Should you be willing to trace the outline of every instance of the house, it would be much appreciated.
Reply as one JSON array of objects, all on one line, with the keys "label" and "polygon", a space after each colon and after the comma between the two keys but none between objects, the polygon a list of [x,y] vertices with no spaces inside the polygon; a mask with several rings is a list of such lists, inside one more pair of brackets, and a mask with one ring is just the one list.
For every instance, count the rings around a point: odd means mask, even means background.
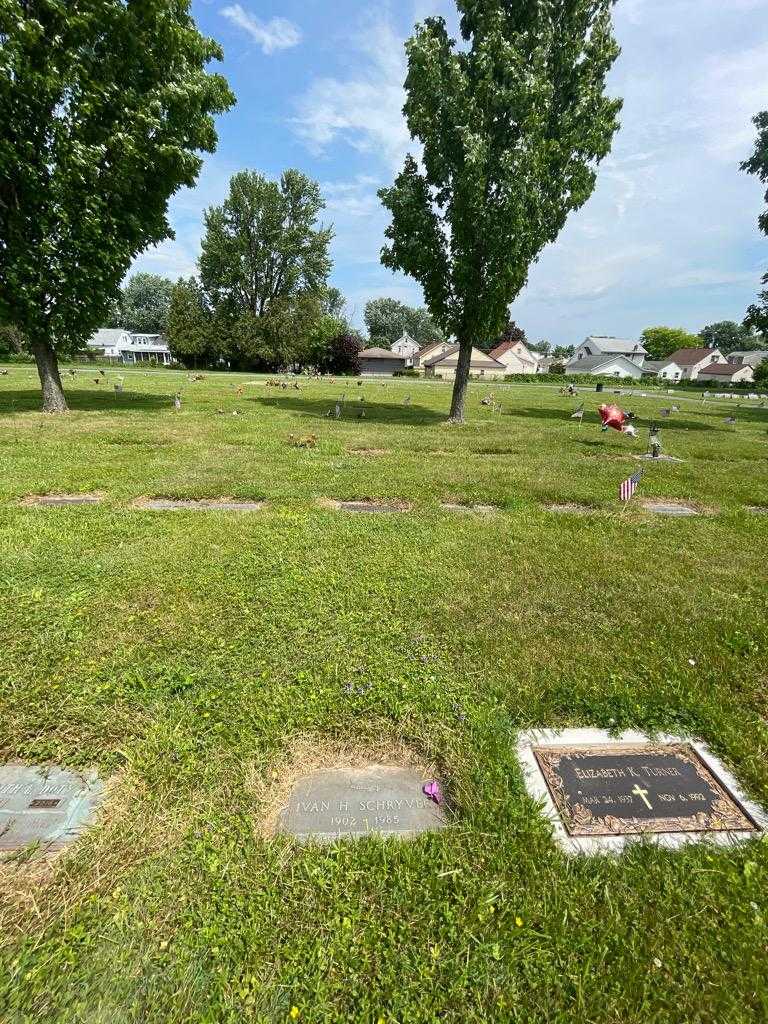
[{"label": "house", "polygon": [[[445,352],[437,352],[422,362],[425,377],[440,377],[444,379],[451,380],[455,378],[459,355],[459,345],[448,346]],[[503,378],[507,371],[505,365],[477,348],[472,348],[469,374],[475,376],[491,379]]]},{"label": "house", "polygon": [[425,361],[438,353],[445,353],[449,348],[453,347],[450,342],[444,341],[437,341],[429,343],[412,356],[414,368],[423,368]]},{"label": "house", "polygon": [[573,355],[566,365],[566,371],[571,373],[584,372],[595,372],[582,369],[569,369],[573,363],[599,356],[621,356],[642,367],[648,353],[641,343],[636,341],[620,339],[610,336],[588,336],[575,350]]},{"label": "house", "polygon": [[404,331],[400,338],[395,341],[391,346],[391,351],[400,356],[404,357],[406,361],[406,367],[413,367],[413,358],[419,350],[419,346],[406,330]]},{"label": "house", "polygon": [[[726,363],[726,359],[719,350],[703,347],[685,348],[676,350],[664,360],[658,375],[674,380],[696,380],[702,368],[712,363]],[[679,371],[679,376],[673,375]]]},{"label": "house", "polygon": [[87,342],[87,348],[91,353],[113,359],[119,359],[122,347],[130,344],[131,335],[127,331],[120,329],[109,329],[103,328],[96,331]]},{"label": "house", "polygon": [[734,363],[727,361],[722,363],[716,362],[710,363],[699,370],[698,379],[702,381],[714,381],[733,384],[748,382],[752,382],[754,378],[754,371],[752,366],[748,364]]},{"label": "house", "polygon": [[756,350],[754,351],[735,351],[728,354],[727,359],[729,363],[734,363],[750,365],[755,370],[764,360],[768,359],[768,350]]},{"label": "house", "polygon": [[562,357],[546,356],[538,355],[536,373],[543,374],[551,372],[551,367],[554,365],[563,365],[565,361]]},{"label": "house", "polygon": [[621,378],[631,377],[638,380],[643,372],[639,364],[625,355],[607,354],[599,354],[588,356],[582,356],[578,359],[571,359],[566,364],[565,369],[566,375],[587,374],[595,376],[609,376]]},{"label": "house", "polygon": [[515,341],[505,341],[498,345],[489,352],[490,357],[503,364],[508,374],[534,374],[538,372],[538,363],[537,354],[532,353],[521,340]]},{"label": "house", "polygon": [[682,369],[677,363],[666,360],[646,360],[643,365],[642,370],[643,376],[653,376],[658,378],[672,381],[681,379]]},{"label": "house", "polygon": [[100,355],[106,358],[119,360],[125,364],[133,365],[143,362],[155,362],[170,366],[174,361],[169,349],[165,336],[160,334],[136,334],[120,329],[100,329],[87,341],[87,350],[96,355]]},{"label": "house", "polygon": [[360,371],[362,375],[383,376],[390,376],[397,371],[405,370],[406,364],[405,357],[396,353],[389,349],[374,346],[360,351],[359,355]]}]

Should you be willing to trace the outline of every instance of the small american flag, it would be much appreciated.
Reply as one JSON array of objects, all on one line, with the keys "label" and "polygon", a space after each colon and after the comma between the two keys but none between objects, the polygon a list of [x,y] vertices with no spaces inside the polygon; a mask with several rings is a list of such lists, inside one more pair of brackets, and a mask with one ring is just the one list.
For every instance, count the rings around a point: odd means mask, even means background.
[{"label": "small american flag", "polygon": [[642,478],[643,473],[642,468],[621,483],[619,491],[620,502],[628,502],[632,498]]}]

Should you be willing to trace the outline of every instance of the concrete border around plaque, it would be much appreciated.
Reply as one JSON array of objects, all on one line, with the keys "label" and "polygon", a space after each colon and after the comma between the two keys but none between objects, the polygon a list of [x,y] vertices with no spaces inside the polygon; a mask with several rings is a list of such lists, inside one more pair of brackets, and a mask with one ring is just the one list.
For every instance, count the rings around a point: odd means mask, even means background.
[{"label": "concrete border around plaque", "polygon": [[[643,842],[674,850],[694,841],[726,846],[768,833],[768,812],[746,796],[735,777],[702,742],[665,734],[653,738],[636,731],[626,731],[616,736],[599,729],[575,728],[562,730],[531,730],[518,735],[517,754],[529,795],[541,805],[552,826],[555,841],[568,854],[620,854],[630,843]],[[621,772],[621,782],[600,816],[572,800],[575,778],[585,778],[585,802],[600,802],[595,776],[602,775],[613,783]],[[679,780],[666,781],[678,762],[682,770],[678,793],[660,793],[660,789],[674,789]],[[638,759],[643,760],[643,748],[647,748],[647,761],[657,757],[660,766],[640,769]],[[671,801],[663,806],[664,818],[651,809],[650,796],[658,808],[657,800]],[[693,777],[705,793],[691,793],[687,781]],[[606,767],[617,755],[625,759],[620,767]],[[630,805],[638,789],[636,817],[630,815]],[[689,802],[693,798],[717,804],[717,816],[706,803]],[[574,758],[582,759],[574,777]],[[563,784],[566,767],[572,779]],[[685,800],[685,811],[676,801]],[[588,762],[599,767],[586,768]]]},{"label": "concrete border around plaque", "polygon": [[327,843],[342,839],[357,839],[367,836],[382,838],[411,839],[424,832],[442,829],[448,824],[444,809],[423,793],[423,785],[428,781],[420,771],[409,768],[378,764],[372,764],[362,768],[343,768],[321,769],[307,774],[296,780],[285,805],[278,815],[276,833],[289,835],[298,841]]},{"label": "concrete border around plaque", "polygon": [[42,852],[53,852],[73,842],[92,821],[95,811],[103,796],[104,784],[93,770],[80,772],[54,767],[39,768],[20,764],[0,764],[0,854],[20,850],[32,843],[38,843]]}]

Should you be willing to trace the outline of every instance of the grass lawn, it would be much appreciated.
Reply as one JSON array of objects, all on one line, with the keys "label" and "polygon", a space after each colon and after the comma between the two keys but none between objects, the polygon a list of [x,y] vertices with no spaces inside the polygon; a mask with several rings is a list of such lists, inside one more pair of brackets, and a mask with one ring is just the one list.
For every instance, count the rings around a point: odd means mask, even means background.
[{"label": "grass lawn", "polygon": [[[0,1020],[12,1022],[358,1022],[362,1024],[748,1022],[768,1019],[768,841],[717,851],[699,844],[674,853],[641,844],[620,858],[566,858],[524,788],[514,753],[517,732],[535,726],[661,729],[705,739],[733,770],[751,796],[768,805],[768,519],[746,508],[768,504],[768,410],[660,393],[621,399],[645,423],[673,400],[682,407],[662,428],[665,450],[685,461],[648,466],[638,497],[686,499],[707,514],[674,520],[618,507],[618,483],[636,469],[646,442],[598,431],[595,392],[582,392],[588,412],[582,427],[567,417],[577,403],[542,385],[472,385],[465,427],[445,426],[450,386],[417,381],[302,383],[300,390],[274,390],[253,376],[126,371],[123,395],[89,369],[68,380],[71,414],[43,417],[32,369],[15,365],[0,380],[0,753],[4,760],[97,767],[111,783],[99,825],[50,866],[13,862],[0,866]],[[404,745],[443,779],[453,826],[410,843],[369,840],[320,848],[261,836],[271,783],[313,743],[376,751]],[[266,498],[260,513],[148,512],[131,504],[147,496]],[[412,511],[360,516],[331,509],[317,499],[402,499]],[[24,508],[24,495],[102,491],[102,504],[78,508]],[[499,506],[489,515],[443,510],[450,500]],[[589,515],[553,513],[550,503],[591,505]],[[340,421],[324,417],[344,390],[348,398]],[[290,436],[317,433],[316,448],[295,448]],[[490,389],[503,406],[500,414],[479,403]]]}]

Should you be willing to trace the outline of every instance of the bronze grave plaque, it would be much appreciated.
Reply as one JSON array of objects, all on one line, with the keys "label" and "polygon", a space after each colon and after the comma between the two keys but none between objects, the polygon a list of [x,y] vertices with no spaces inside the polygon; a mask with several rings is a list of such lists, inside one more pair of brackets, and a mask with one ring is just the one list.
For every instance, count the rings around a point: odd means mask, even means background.
[{"label": "bronze grave plaque", "polygon": [[643,744],[618,744],[607,745],[533,746],[533,752],[560,817],[569,835],[577,837],[654,833],[760,831],[759,827],[733,795],[704,762],[689,743]]}]

